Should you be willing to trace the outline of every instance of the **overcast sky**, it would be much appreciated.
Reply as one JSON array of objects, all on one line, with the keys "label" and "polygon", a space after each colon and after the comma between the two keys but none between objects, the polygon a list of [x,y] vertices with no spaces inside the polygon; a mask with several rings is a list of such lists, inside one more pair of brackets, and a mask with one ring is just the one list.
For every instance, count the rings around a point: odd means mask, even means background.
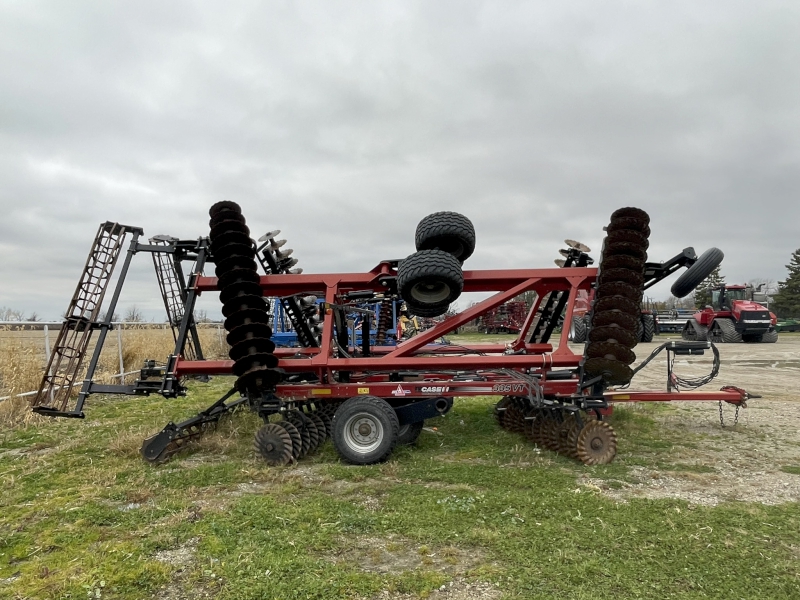
[{"label": "overcast sky", "polygon": [[[433,2],[176,2],[0,1],[0,304],[55,320],[66,310],[99,223],[108,220],[144,227],[146,237],[162,233],[190,239],[208,234],[208,206],[222,198],[239,202],[255,236],[280,227],[306,272],[364,271],[383,259],[409,255],[418,219],[437,210],[457,210],[471,218],[477,230],[477,250],[464,268],[551,267],[564,238],[578,239],[598,250],[611,211],[622,206],[640,206],[652,215],[650,260],[666,260],[687,246],[724,249],[723,273],[730,284],[758,278],[784,279],[791,252],[800,247],[800,5],[796,2],[669,1]],[[122,299],[120,313],[134,303],[154,319],[163,315],[149,255],[139,255]],[[652,289],[652,296],[667,298],[669,282]]]}]

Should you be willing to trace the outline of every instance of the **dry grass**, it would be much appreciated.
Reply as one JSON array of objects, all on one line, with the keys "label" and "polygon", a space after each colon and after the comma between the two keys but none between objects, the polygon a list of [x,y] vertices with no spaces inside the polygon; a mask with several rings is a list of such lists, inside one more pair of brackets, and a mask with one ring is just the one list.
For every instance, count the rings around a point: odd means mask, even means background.
[{"label": "dry grass", "polygon": [[31,412],[29,406],[29,400],[26,398],[14,397],[0,402],[0,429],[8,429],[40,424],[46,420],[46,418]]},{"label": "dry grass", "polygon": [[[41,421],[27,409],[30,398],[18,398],[13,396],[38,390],[46,367],[43,332],[10,327],[0,328],[0,397],[12,396],[9,400],[0,401],[0,423],[3,427],[22,426]],[[148,358],[163,363],[174,348],[174,339],[171,329],[147,324],[139,326],[125,326],[119,333],[115,330],[108,333],[94,379],[102,383],[120,383],[120,364],[119,337],[122,337],[122,363],[125,372],[137,371]],[[215,326],[199,328],[201,346],[206,358],[226,358],[228,348],[224,337]],[[82,380],[97,338],[96,333],[84,359],[83,371],[76,380]],[[55,345],[58,332],[51,332],[50,345]],[[136,375],[129,375],[125,378],[128,383]]]}]

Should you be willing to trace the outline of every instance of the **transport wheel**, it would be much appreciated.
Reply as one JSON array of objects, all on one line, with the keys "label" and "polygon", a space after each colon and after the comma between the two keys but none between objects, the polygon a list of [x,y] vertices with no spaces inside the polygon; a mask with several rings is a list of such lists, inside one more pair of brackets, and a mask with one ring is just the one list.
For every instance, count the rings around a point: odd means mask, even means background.
[{"label": "transport wheel", "polygon": [[583,316],[573,315],[572,324],[572,341],[576,343],[582,343],[586,341],[587,331],[587,324],[585,319]]},{"label": "transport wheel", "polygon": [[774,330],[770,330],[763,334],[760,341],[763,343],[776,343],[778,340],[778,332]]},{"label": "transport wheel", "polygon": [[415,243],[417,251],[437,249],[449,253],[462,263],[474,252],[476,241],[475,231],[472,222],[465,216],[458,213],[447,211],[442,211],[427,216],[421,220],[417,227],[415,235]]},{"label": "transport wheel", "polygon": [[333,418],[333,433],[332,437],[335,448],[343,460],[352,464],[363,465],[378,463],[387,459],[396,445],[400,426],[395,412],[385,400],[372,396],[356,396],[344,402],[336,412]]},{"label": "transport wheel", "polygon": [[264,458],[268,465],[273,466],[279,466],[289,464],[293,459],[292,446],[292,440],[289,433],[277,423],[268,423],[261,428],[256,434],[254,443],[256,451]]},{"label": "transport wheel", "polygon": [[735,330],[735,326],[731,319],[723,318],[719,318],[714,320],[708,334],[708,339],[714,343],[738,343],[742,342],[742,335]]},{"label": "transport wheel", "polygon": [[712,247],[702,254],[693,265],[686,270],[674,283],[671,288],[671,293],[678,298],[683,298],[693,291],[723,260],[724,254],[720,249]]},{"label": "transport wheel", "polygon": [[410,423],[400,426],[397,441],[397,445],[413,445],[417,440],[424,426],[424,420],[416,423]]},{"label": "transport wheel", "polygon": [[428,306],[421,306],[410,302],[406,302],[406,305],[410,313],[416,316],[426,318],[430,318],[442,315],[449,309],[450,303]]},{"label": "transport wheel", "polygon": [[461,295],[464,282],[463,273],[459,261],[449,253],[439,250],[422,250],[411,255],[399,264],[397,282],[400,295],[406,301],[410,311],[420,309],[435,311],[435,316],[443,314],[451,303]]},{"label": "transport wheel", "polygon": [[587,422],[578,435],[576,450],[577,459],[587,465],[608,464],[615,458],[617,447],[617,439],[613,428],[605,421],[592,420]]},{"label": "transport wheel", "polygon": [[642,333],[640,341],[647,343],[651,343],[655,334],[655,321],[652,315],[642,315]]}]

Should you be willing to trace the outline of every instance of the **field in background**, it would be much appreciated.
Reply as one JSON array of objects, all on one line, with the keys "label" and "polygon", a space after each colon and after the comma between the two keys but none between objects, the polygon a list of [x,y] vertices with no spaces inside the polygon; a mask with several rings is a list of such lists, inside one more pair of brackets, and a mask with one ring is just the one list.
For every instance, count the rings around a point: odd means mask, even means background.
[{"label": "field in background", "polygon": [[[0,329],[0,398],[10,396],[7,400],[0,401],[0,426],[17,422],[22,419],[37,419],[26,410],[30,398],[14,398],[15,395],[37,390],[46,368],[45,335],[42,329],[35,330],[3,325]],[[154,359],[158,362],[164,362],[174,349],[174,339],[171,329],[156,325],[120,326],[120,336],[116,329],[109,333],[104,346],[95,380],[104,383],[131,382],[136,375],[132,374],[123,378],[118,374],[139,370],[146,359]],[[227,347],[221,325],[199,326],[199,333],[204,353],[209,358],[227,357]],[[95,332],[84,362],[84,367],[88,364],[98,336]],[[49,331],[50,347],[55,345],[59,331]],[[122,351],[120,360],[120,337],[122,341]]]}]

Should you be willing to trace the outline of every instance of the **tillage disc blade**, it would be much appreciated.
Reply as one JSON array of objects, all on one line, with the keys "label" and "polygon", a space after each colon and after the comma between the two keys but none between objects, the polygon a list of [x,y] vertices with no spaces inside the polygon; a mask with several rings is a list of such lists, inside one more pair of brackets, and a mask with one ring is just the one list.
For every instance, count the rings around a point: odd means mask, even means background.
[{"label": "tillage disc blade", "polygon": [[615,458],[617,447],[617,440],[616,435],[612,427],[604,421],[593,420],[586,423],[578,436],[577,443],[577,459],[588,465],[608,464]]},{"label": "tillage disc blade", "polygon": [[271,466],[279,466],[288,464],[293,460],[292,445],[292,439],[289,433],[282,427],[275,423],[268,423],[261,428],[256,434],[255,441],[255,446],[256,450],[266,461]]}]

